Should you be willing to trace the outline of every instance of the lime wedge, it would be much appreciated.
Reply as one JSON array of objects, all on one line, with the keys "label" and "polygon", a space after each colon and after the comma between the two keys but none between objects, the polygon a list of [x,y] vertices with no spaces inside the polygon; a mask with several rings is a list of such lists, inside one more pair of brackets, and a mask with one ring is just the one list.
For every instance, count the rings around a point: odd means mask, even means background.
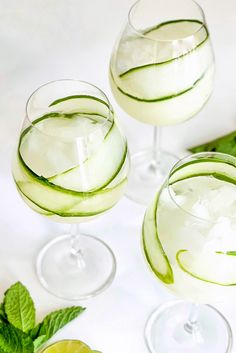
[{"label": "lime wedge", "polygon": [[92,352],[88,346],[84,343],[78,340],[62,340],[64,341],[59,341],[49,346],[44,350],[43,349],[43,353],[90,353]]}]

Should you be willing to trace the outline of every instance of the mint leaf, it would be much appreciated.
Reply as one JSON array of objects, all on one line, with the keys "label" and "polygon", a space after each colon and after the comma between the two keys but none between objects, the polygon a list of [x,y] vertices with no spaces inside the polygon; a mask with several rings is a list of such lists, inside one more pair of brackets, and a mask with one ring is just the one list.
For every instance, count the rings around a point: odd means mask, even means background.
[{"label": "mint leaf", "polygon": [[2,322],[6,321],[6,315],[4,309],[4,305],[2,304],[0,304],[0,322]]},{"label": "mint leaf", "polygon": [[21,283],[17,282],[8,289],[5,294],[4,303],[4,310],[8,320],[12,325],[26,333],[33,328],[35,324],[35,309],[33,301],[26,287]]},{"label": "mint leaf", "polygon": [[73,306],[75,307],[71,307],[55,311],[45,317],[45,319],[32,330],[30,334],[32,339],[34,340],[34,343],[37,347],[38,348],[49,339],[59,330],[82,313],[85,309],[79,306],[77,307]]},{"label": "mint leaf", "polygon": [[208,151],[213,152],[219,152],[224,153],[235,156],[236,158],[236,131],[211,141],[204,144],[203,144],[190,148],[189,149],[190,152],[195,153]]},{"label": "mint leaf", "polygon": [[34,346],[31,338],[23,332],[10,324],[5,323],[1,323],[0,326],[0,352],[3,353],[33,353],[34,351]]},{"label": "mint leaf", "polygon": [[34,340],[33,345],[34,343],[34,351],[37,351],[39,348],[40,347],[47,341],[47,339],[45,335],[43,335],[38,337]]}]

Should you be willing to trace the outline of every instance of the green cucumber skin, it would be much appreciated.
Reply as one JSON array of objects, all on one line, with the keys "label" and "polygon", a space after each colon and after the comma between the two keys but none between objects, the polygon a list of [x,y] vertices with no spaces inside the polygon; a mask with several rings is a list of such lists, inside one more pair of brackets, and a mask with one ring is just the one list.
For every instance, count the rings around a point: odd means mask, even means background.
[{"label": "green cucumber skin", "polygon": [[[119,187],[122,183],[126,184],[127,178],[125,178],[112,188],[100,189],[93,192],[79,192],[71,190],[64,189],[60,187],[50,183],[48,180],[42,177],[35,177],[31,175],[31,174],[19,160],[17,161],[18,167],[23,169],[22,171],[26,178],[27,179],[32,180],[36,183],[43,186],[44,188],[48,188],[49,192],[53,190],[60,193],[61,194],[66,196],[71,195],[71,198],[72,196],[74,202],[69,205],[69,209],[77,204],[82,201],[93,197],[99,195],[106,194],[114,189]],[[23,192],[21,186],[21,182],[20,182],[14,178],[14,180],[17,186],[25,197],[26,197],[37,206],[48,212],[51,212],[57,214],[62,214],[66,215],[67,212],[69,218],[69,214],[67,209],[59,210],[55,211],[44,207],[33,200],[27,195]]]},{"label": "green cucumber skin", "polygon": [[134,71],[149,67],[154,66],[164,65],[177,60],[189,54],[201,46],[206,42],[209,37],[209,33],[207,28],[201,21],[195,20],[190,20],[184,19],[182,20],[177,20],[164,22],[156,26],[146,32],[144,32],[144,35],[150,33],[150,32],[159,28],[167,24],[183,22],[192,22],[199,23],[203,25],[206,31],[206,38],[193,49],[190,51],[175,58],[165,61],[158,63],[154,63],[138,66],[130,69],[126,71],[119,75],[119,77],[123,77]]},{"label": "green cucumber skin", "polygon": [[[236,180],[225,175],[217,172],[205,172],[203,173],[189,174],[189,175],[173,181],[172,183],[170,180],[169,184],[170,186],[176,183],[177,182],[187,179],[200,176],[211,176],[219,180],[234,184],[236,185]],[[215,159],[209,158],[202,158],[200,159],[191,161],[182,165],[177,168],[170,174],[170,178],[175,175],[175,173],[187,167],[188,166],[195,164],[206,163],[219,163],[226,164],[233,167],[236,167],[236,165],[233,164],[227,161],[223,161],[219,159],[213,158]]]},{"label": "green cucumber skin", "polygon": [[168,274],[164,275],[157,270],[152,264],[150,259],[146,248],[145,235],[144,228],[145,218],[147,215],[148,209],[144,217],[144,220],[142,230],[142,240],[144,253],[146,257],[148,265],[157,277],[164,283],[169,285],[174,283],[174,277],[172,268],[170,264],[167,256],[163,248],[160,240],[158,236],[157,227],[156,215],[160,193],[158,193],[155,203],[155,207],[153,212],[154,216],[155,227],[156,235],[156,240],[160,248],[167,267],[167,273]]},{"label": "green cucumber skin", "polygon": [[50,107],[51,107],[60,103],[68,100],[81,98],[90,99],[97,101],[107,106],[107,107],[113,111],[109,104],[101,99],[100,98],[88,95],[71,95],[73,96],[69,96],[61,98],[60,98],[52,102],[49,106]]},{"label": "green cucumber skin", "polygon": [[165,21],[153,27],[152,27],[148,30],[143,33],[145,35],[154,31],[166,25],[175,23],[188,22],[196,23],[200,24],[204,27],[205,27],[207,34],[209,35],[207,28],[203,23],[202,21],[194,19],[180,19],[176,20],[173,20]]},{"label": "green cucumber skin", "polygon": [[195,177],[206,176],[211,176],[215,178],[216,179],[220,180],[236,185],[236,180],[223,175],[216,172],[208,173],[210,172],[204,172],[206,173],[201,173],[189,175],[171,183],[169,183],[170,186],[175,184],[177,182],[184,181],[182,180],[190,179]]},{"label": "green cucumber skin", "polygon": [[236,286],[236,283],[221,283],[207,279],[205,279],[195,274],[190,271],[187,270],[182,264],[179,258],[180,254],[189,251],[185,249],[180,249],[176,254],[176,260],[178,264],[182,271],[183,271],[190,276],[198,280],[209,283],[216,285],[227,287],[229,287]]},{"label": "green cucumber skin", "polygon": [[203,163],[211,162],[218,163],[222,163],[231,165],[236,167],[236,166],[231,163],[226,161],[222,161],[221,159],[218,159],[214,157],[214,159],[213,159],[209,157],[204,157],[206,158],[202,158],[190,161],[183,164],[176,168],[175,169],[170,175],[171,176],[175,174],[178,171],[186,167],[187,166],[194,164]]},{"label": "green cucumber skin", "polygon": [[[15,180],[15,182],[20,193],[21,194],[27,199],[35,205],[40,208],[44,211],[48,213],[48,214],[41,213],[44,215],[49,216],[55,215],[64,218],[75,217],[92,217],[103,213],[109,210],[114,206],[112,205],[109,207],[101,210],[97,212],[84,212],[74,213],[66,212],[66,210],[59,212],[48,209],[38,204],[23,192],[20,188],[17,182]],[[120,186],[122,184],[126,185],[127,181],[127,177],[120,182],[120,183],[116,185],[116,187]],[[95,195],[91,194],[90,197],[95,196]],[[103,191],[107,191],[107,188],[106,190]]]},{"label": "green cucumber skin", "polygon": [[111,74],[111,78],[119,91],[124,95],[134,100],[145,103],[155,103],[164,101],[176,98],[190,91],[196,87],[199,82],[203,79],[206,74],[206,72],[198,79],[194,82],[192,86],[180,92],[171,95],[158,98],[150,99],[145,99],[134,96],[122,90],[116,83],[113,75],[111,71],[110,76]]}]

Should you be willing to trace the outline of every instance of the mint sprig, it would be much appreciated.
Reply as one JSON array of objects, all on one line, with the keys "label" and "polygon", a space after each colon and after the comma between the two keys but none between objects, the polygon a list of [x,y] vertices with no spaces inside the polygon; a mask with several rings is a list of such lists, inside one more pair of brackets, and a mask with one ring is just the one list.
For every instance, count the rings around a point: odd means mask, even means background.
[{"label": "mint sprig", "polygon": [[189,147],[189,151],[193,153],[204,152],[219,152],[224,153],[235,156],[236,158],[236,131],[233,132],[218,138],[206,143],[190,148]]},{"label": "mint sprig", "polygon": [[37,350],[61,328],[81,314],[85,309],[79,306],[74,306],[55,311],[45,317],[43,321],[35,326],[35,308],[34,303],[27,288],[21,283],[17,282],[8,289],[5,293],[3,302],[0,306],[0,353],[33,353]]},{"label": "mint sprig", "polygon": [[31,336],[34,341],[35,347],[38,348],[44,343],[52,337],[57,331],[63,327],[69,322],[76,318],[80,313],[84,311],[84,309],[80,307],[71,307],[59,310],[58,310],[46,316],[44,320],[34,328],[31,332]]}]

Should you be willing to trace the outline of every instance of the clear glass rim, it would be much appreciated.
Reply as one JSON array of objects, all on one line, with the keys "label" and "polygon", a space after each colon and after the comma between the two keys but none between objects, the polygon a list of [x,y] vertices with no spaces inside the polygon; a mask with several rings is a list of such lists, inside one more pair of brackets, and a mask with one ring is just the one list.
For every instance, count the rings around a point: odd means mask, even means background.
[{"label": "clear glass rim", "polygon": [[39,129],[33,122],[30,118],[29,115],[30,115],[28,110],[31,100],[41,89],[54,83],[61,82],[77,82],[77,83],[86,85],[98,91],[105,99],[109,113],[108,115],[102,124],[99,124],[99,126],[95,126],[93,130],[88,133],[87,135],[79,136],[70,139],[71,141],[74,140],[84,139],[85,137],[90,135],[94,133],[97,130],[102,128],[107,122],[109,120],[114,117],[113,116],[113,112],[114,114],[113,108],[106,94],[99,88],[95,85],[83,80],[73,79],[69,78],[65,78],[63,79],[59,79],[50,81],[45,83],[41,85],[33,91],[27,100],[26,105],[25,112],[26,110],[26,117],[29,125],[35,129],[37,129],[41,133],[55,138],[59,137],[57,135],[49,134],[47,134]]},{"label": "clear glass rim", "polygon": [[[173,202],[181,211],[198,220],[206,223],[213,224],[217,224],[220,222],[218,221],[214,221],[211,219],[204,218],[196,215],[192,213],[188,210],[183,207],[177,202],[175,198],[171,192],[171,186],[169,182],[171,175],[175,172],[176,168],[182,165],[182,166],[192,158],[199,159],[196,157],[220,157],[218,158],[222,160],[222,163],[226,163],[226,158],[229,162],[230,159],[235,162],[234,166],[236,167],[236,157],[235,157],[231,155],[219,152],[199,152],[201,153],[197,153],[189,155],[188,155],[180,159],[172,168],[168,175],[166,183],[167,185],[168,194],[170,198]],[[227,216],[228,219],[236,219],[236,216]]]},{"label": "clear glass rim", "polygon": [[148,35],[146,35],[134,26],[132,22],[132,13],[135,9],[135,8],[139,3],[143,1],[144,0],[137,0],[131,7],[128,13],[128,23],[134,32],[136,34],[140,37],[145,38],[149,40],[151,40],[157,43],[158,42],[175,42],[180,40],[182,41],[187,40],[197,34],[203,27],[207,27],[206,22],[206,20],[204,12],[201,6],[194,0],[188,0],[197,7],[202,17],[202,25],[195,31],[192,34],[185,37],[183,37],[180,39],[155,39],[151,37]]}]

